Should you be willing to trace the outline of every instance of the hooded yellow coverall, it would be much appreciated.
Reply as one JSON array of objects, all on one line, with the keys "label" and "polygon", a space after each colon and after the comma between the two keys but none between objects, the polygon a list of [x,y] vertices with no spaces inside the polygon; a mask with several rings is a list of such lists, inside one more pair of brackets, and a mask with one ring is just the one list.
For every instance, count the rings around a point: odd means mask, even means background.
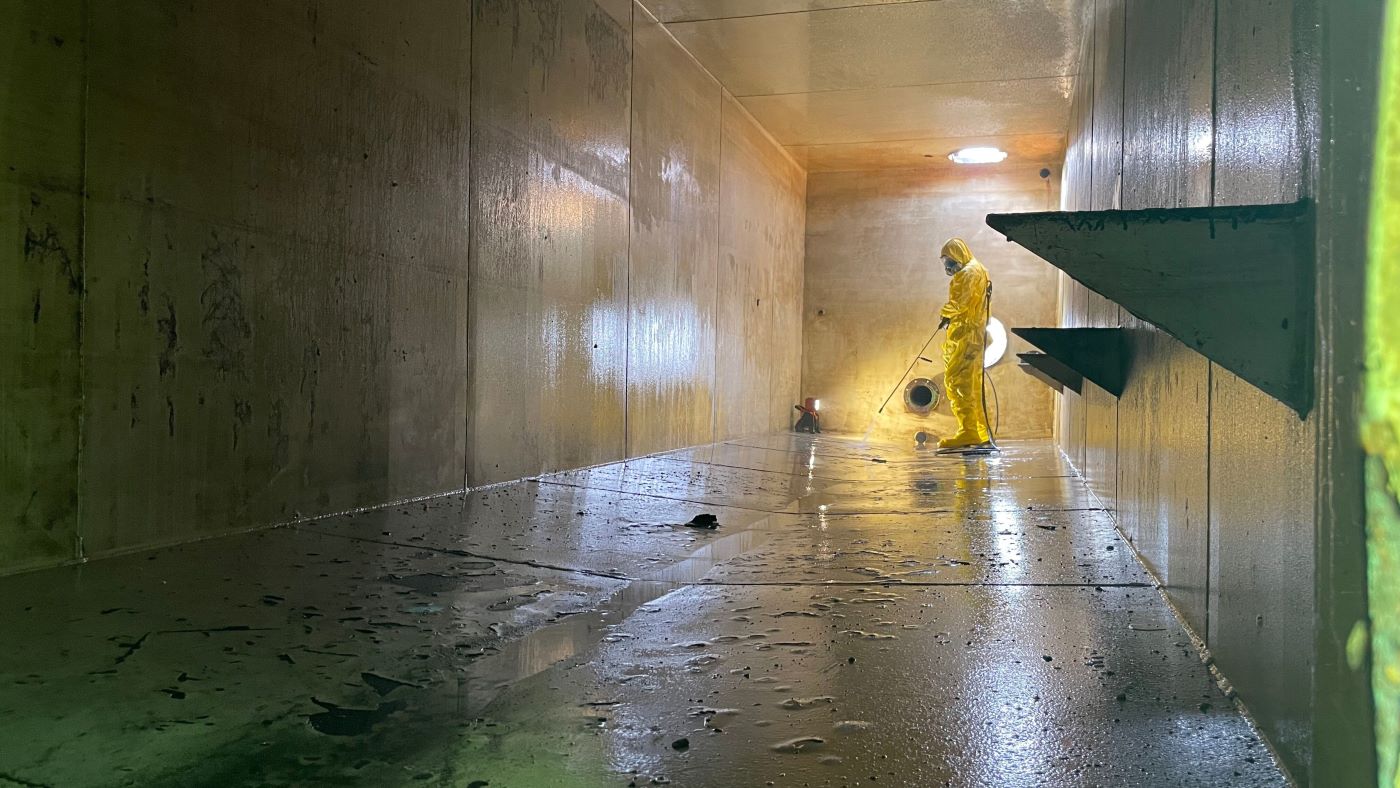
[{"label": "hooded yellow coverall", "polygon": [[949,321],[943,351],[945,366],[945,389],[959,428],[957,435],[940,440],[940,448],[954,448],[986,443],[991,437],[982,403],[983,391],[983,366],[990,280],[987,269],[975,259],[964,241],[955,238],[948,241],[941,250],[941,256],[952,260],[961,267],[951,278],[949,301],[941,309],[940,315]]}]

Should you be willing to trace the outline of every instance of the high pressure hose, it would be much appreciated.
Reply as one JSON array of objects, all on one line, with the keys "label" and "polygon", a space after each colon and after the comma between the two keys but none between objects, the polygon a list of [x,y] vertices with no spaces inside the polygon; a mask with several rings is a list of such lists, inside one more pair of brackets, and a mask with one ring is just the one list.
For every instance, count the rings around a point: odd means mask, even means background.
[{"label": "high pressure hose", "polygon": [[[982,371],[984,385],[981,395],[981,403],[984,419],[988,426],[991,446],[998,449],[996,442],[996,433],[999,428],[1000,409],[999,398],[984,361]],[[989,324],[992,294],[992,286],[989,281],[986,296],[986,308],[984,312],[983,331],[982,335],[985,344],[987,328]],[[992,388],[994,399],[997,405],[996,426],[993,427],[991,417],[987,408],[986,391],[989,384]]]}]

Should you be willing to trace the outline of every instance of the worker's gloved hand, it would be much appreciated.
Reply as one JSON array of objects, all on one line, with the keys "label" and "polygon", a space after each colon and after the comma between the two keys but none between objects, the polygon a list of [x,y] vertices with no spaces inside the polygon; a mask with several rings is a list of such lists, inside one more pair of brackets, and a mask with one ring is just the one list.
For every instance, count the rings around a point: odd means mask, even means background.
[{"label": "worker's gloved hand", "polygon": [[950,319],[944,316],[939,323],[939,330],[945,329],[950,323]]}]

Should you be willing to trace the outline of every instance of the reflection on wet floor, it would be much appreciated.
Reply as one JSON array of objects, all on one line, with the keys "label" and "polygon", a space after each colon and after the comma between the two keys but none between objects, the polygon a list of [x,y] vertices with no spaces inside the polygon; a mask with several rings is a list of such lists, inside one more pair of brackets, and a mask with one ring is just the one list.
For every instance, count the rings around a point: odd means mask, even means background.
[{"label": "reflection on wet floor", "polygon": [[[0,756],[0,785],[103,786],[425,785],[448,786],[1082,786],[1283,785],[1266,749],[1212,681],[1193,646],[1103,512],[1048,443],[1011,444],[999,457],[951,458],[826,436],[782,435],[691,449],[402,506],[0,580],[0,628],[16,647],[0,652]],[[716,516],[718,529],[692,527],[705,512]]]}]

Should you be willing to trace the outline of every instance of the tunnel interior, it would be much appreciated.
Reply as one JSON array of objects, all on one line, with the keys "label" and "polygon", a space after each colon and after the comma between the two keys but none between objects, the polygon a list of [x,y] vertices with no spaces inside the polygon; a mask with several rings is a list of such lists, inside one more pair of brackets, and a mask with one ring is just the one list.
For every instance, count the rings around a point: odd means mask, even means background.
[{"label": "tunnel interior", "polygon": [[547,0],[269,0],[260,4],[0,0],[0,643],[0,742],[0,785],[836,786],[1389,785],[1400,761],[1390,536],[1397,520],[1392,357],[1400,10],[1394,0]]}]

